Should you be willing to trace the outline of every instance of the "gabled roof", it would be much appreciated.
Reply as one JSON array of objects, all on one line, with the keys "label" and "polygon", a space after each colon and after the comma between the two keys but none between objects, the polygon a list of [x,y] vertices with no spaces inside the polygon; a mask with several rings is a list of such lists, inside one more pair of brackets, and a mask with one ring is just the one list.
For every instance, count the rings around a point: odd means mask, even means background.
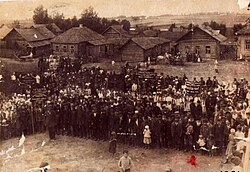
[{"label": "gabled roof", "polygon": [[70,29],[58,36],[57,36],[53,39],[52,40],[53,43],[67,43],[65,44],[75,43],[88,42],[88,41],[104,39],[104,37],[96,32],[86,27],[74,27]]},{"label": "gabled roof", "polygon": [[168,40],[163,38],[151,37],[135,37],[137,38],[132,38],[131,41],[132,41],[142,48],[142,49],[147,50],[156,46],[157,45],[162,45],[160,44],[171,42]]},{"label": "gabled roof", "polygon": [[47,27],[48,29],[51,25],[52,32],[60,33],[63,31],[54,23],[50,23],[52,24],[48,24]]},{"label": "gabled roof", "polygon": [[0,39],[3,39],[12,29],[6,26],[7,25],[2,25],[0,29]]},{"label": "gabled roof", "polygon": [[249,24],[247,25],[237,32],[235,33],[238,35],[250,35],[250,25]]},{"label": "gabled roof", "polygon": [[185,34],[187,33],[185,32],[177,32],[165,31],[161,31],[158,35],[158,37],[162,37],[163,38],[168,39],[174,42],[184,35]]},{"label": "gabled roof", "polygon": [[177,42],[187,35],[188,34],[192,32],[194,31],[192,30],[199,29],[204,32],[210,35],[211,37],[220,42],[223,42],[227,40],[227,38],[218,32],[214,30],[209,27],[194,27],[194,29],[189,31],[178,39],[177,41],[176,39]]},{"label": "gabled roof", "polygon": [[45,27],[47,26],[39,25],[35,25],[30,28],[35,28],[35,29],[39,31],[37,32],[40,32],[45,38],[50,39],[51,39],[55,37],[55,34],[50,31],[50,30]]},{"label": "gabled roof", "polygon": [[122,36],[129,37],[127,38],[131,37],[127,31],[123,29],[123,25],[113,25],[109,27],[103,32],[103,34],[107,31],[112,28],[114,30],[118,33],[122,35]]},{"label": "gabled roof", "polygon": [[200,27],[200,29],[207,33],[220,42],[223,42],[227,40],[227,38],[223,35],[209,27]]},{"label": "gabled roof", "polygon": [[36,41],[47,40],[47,38],[42,35],[39,31],[33,28],[25,29],[21,29],[13,28],[3,39],[7,37],[10,33],[15,32],[19,33],[21,36],[22,37],[27,41],[30,42]]},{"label": "gabled roof", "polygon": [[91,40],[87,42],[93,45],[97,45],[98,46],[99,45],[103,45],[107,44],[107,41],[104,39],[100,39],[96,40]]},{"label": "gabled roof", "polygon": [[143,31],[143,34],[147,37],[156,37],[157,35],[157,31],[153,30],[147,30]]},{"label": "gabled roof", "polygon": [[120,47],[127,43],[130,39],[131,38],[108,38],[107,41],[108,44],[112,44],[117,46]]}]

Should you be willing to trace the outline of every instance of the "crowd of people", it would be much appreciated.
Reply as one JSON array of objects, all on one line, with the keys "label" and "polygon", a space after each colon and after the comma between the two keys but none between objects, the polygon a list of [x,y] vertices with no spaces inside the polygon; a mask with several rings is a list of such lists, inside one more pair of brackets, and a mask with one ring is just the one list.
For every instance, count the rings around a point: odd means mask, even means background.
[{"label": "crowd of people", "polygon": [[[62,59],[55,70],[48,70],[43,67],[35,82],[24,89],[15,89],[12,95],[6,96],[2,93],[0,106],[1,134],[6,139],[24,134],[41,133],[48,129],[50,138],[55,139],[58,134],[97,140],[103,140],[116,139],[120,142],[134,146],[141,146],[147,148],[171,148],[188,151],[204,149],[208,152],[224,152],[230,140],[229,138],[230,130],[235,129],[235,135],[239,137],[247,137],[250,124],[250,114],[249,109],[250,101],[249,82],[245,79],[235,79],[230,83],[219,82],[216,77],[205,79],[189,78],[185,75],[181,77],[157,74],[152,71],[131,66],[127,64],[122,68],[120,73],[104,70],[99,67],[86,68],[79,65],[75,66],[67,59]],[[22,87],[17,82],[16,87]]]}]

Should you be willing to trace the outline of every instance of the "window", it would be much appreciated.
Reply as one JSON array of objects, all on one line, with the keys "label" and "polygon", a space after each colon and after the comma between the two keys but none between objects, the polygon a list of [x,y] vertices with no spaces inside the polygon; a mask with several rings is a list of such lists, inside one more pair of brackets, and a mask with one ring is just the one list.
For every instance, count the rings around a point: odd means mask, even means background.
[{"label": "window", "polygon": [[245,48],[246,50],[250,50],[250,40],[246,40],[245,43]]},{"label": "window", "polygon": [[67,46],[65,44],[63,47],[63,52],[67,52]]},{"label": "window", "polygon": [[58,44],[55,48],[55,51],[59,52],[59,47]]},{"label": "window", "polygon": [[198,54],[200,53],[200,46],[196,46],[195,49],[195,53]]},{"label": "window", "polygon": [[74,50],[74,46],[71,46],[70,48],[70,52],[73,53],[74,53],[75,49]]},{"label": "window", "polygon": [[211,47],[210,46],[206,46],[206,54],[211,54]]}]

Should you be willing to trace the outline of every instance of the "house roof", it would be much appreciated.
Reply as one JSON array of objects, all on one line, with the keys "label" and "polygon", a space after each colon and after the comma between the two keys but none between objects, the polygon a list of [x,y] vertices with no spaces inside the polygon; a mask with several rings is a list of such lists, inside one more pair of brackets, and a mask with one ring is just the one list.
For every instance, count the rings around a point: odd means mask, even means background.
[{"label": "house roof", "polygon": [[41,41],[29,42],[29,45],[32,47],[39,47],[47,45],[50,45],[50,41],[46,40],[43,40]]},{"label": "house roof", "polygon": [[143,31],[143,34],[148,37],[156,37],[157,35],[157,31],[153,30],[147,30]]},{"label": "house roof", "polygon": [[185,34],[187,33],[185,32],[177,32],[165,31],[161,31],[158,35],[158,37],[162,37],[163,38],[168,39],[175,42],[177,40]]},{"label": "house roof", "polygon": [[171,41],[163,38],[151,37],[138,37],[136,38],[132,38],[131,40],[137,44],[139,46],[145,50],[155,47],[157,45],[158,45],[169,42]]},{"label": "house roof", "polygon": [[107,44],[107,41],[104,39],[97,39],[99,40],[95,40],[87,41],[91,44],[94,45],[103,45]]},{"label": "house roof", "polygon": [[54,23],[50,23],[52,24],[48,24],[47,27],[50,27],[51,25],[52,31],[53,31],[57,33],[61,33],[63,31]]},{"label": "house roof", "polygon": [[[214,30],[209,27],[195,27],[194,30],[197,29],[199,29],[208,34],[213,38],[218,41],[221,42],[223,42],[227,40],[227,38],[218,32]],[[176,39],[177,42],[183,38],[184,37],[191,32],[194,32],[191,30],[189,31],[178,39],[177,41]]]},{"label": "house roof", "polygon": [[235,33],[238,35],[250,35],[250,25],[246,25],[246,26],[242,28],[242,29]]},{"label": "house roof", "polygon": [[103,32],[103,34],[111,28],[120,34],[124,36],[129,38],[130,37],[132,36],[130,35],[129,34],[126,30],[123,29],[123,25],[113,25],[109,27]]},{"label": "house roof", "polygon": [[91,41],[95,40],[99,40],[104,39],[104,37],[96,32],[86,27],[74,27],[70,29],[58,36],[57,36],[53,39],[52,40],[53,43],[78,43]]},{"label": "house roof", "polygon": [[220,42],[223,42],[227,40],[227,37],[226,37],[218,32],[209,27],[200,27],[200,29],[207,33]]},{"label": "house roof", "polygon": [[2,39],[13,29],[8,28],[6,25],[2,25],[0,28],[0,39]]},{"label": "house roof", "polygon": [[35,41],[39,41],[49,39],[47,38],[37,30],[33,28],[27,29],[21,29],[13,28],[13,30],[17,31],[23,38],[29,42]]},{"label": "house roof", "polygon": [[51,23],[49,24],[37,24],[33,25],[35,24],[30,25],[30,23],[27,27],[26,25],[26,28],[29,28],[33,26],[36,27],[45,27],[51,31],[51,32],[56,33],[61,33],[62,31],[55,23]]},{"label": "house roof", "polygon": [[108,38],[107,41],[108,44],[113,44],[119,47],[120,47],[127,43],[130,39],[131,38]]},{"label": "house roof", "polygon": [[47,30],[46,26],[40,25],[35,25],[30,28],[34,28],[40,32],[45,38],[50,39],[54,38],[55,36],[55,34],[48,29]]}]

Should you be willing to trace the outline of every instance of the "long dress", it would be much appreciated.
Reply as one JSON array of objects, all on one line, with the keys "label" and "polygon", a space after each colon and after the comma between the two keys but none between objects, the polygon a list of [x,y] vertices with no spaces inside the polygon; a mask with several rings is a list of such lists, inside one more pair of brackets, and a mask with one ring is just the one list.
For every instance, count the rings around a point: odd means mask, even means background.
[{"label": "long dress", "polygon": [[229,142],[227,146],[226,153],[225,154],[227,158],[231,156],[232,156],[233,152],[233,148],[235,144],[234,136],[235,135],[231,134],[229,136]]}]

